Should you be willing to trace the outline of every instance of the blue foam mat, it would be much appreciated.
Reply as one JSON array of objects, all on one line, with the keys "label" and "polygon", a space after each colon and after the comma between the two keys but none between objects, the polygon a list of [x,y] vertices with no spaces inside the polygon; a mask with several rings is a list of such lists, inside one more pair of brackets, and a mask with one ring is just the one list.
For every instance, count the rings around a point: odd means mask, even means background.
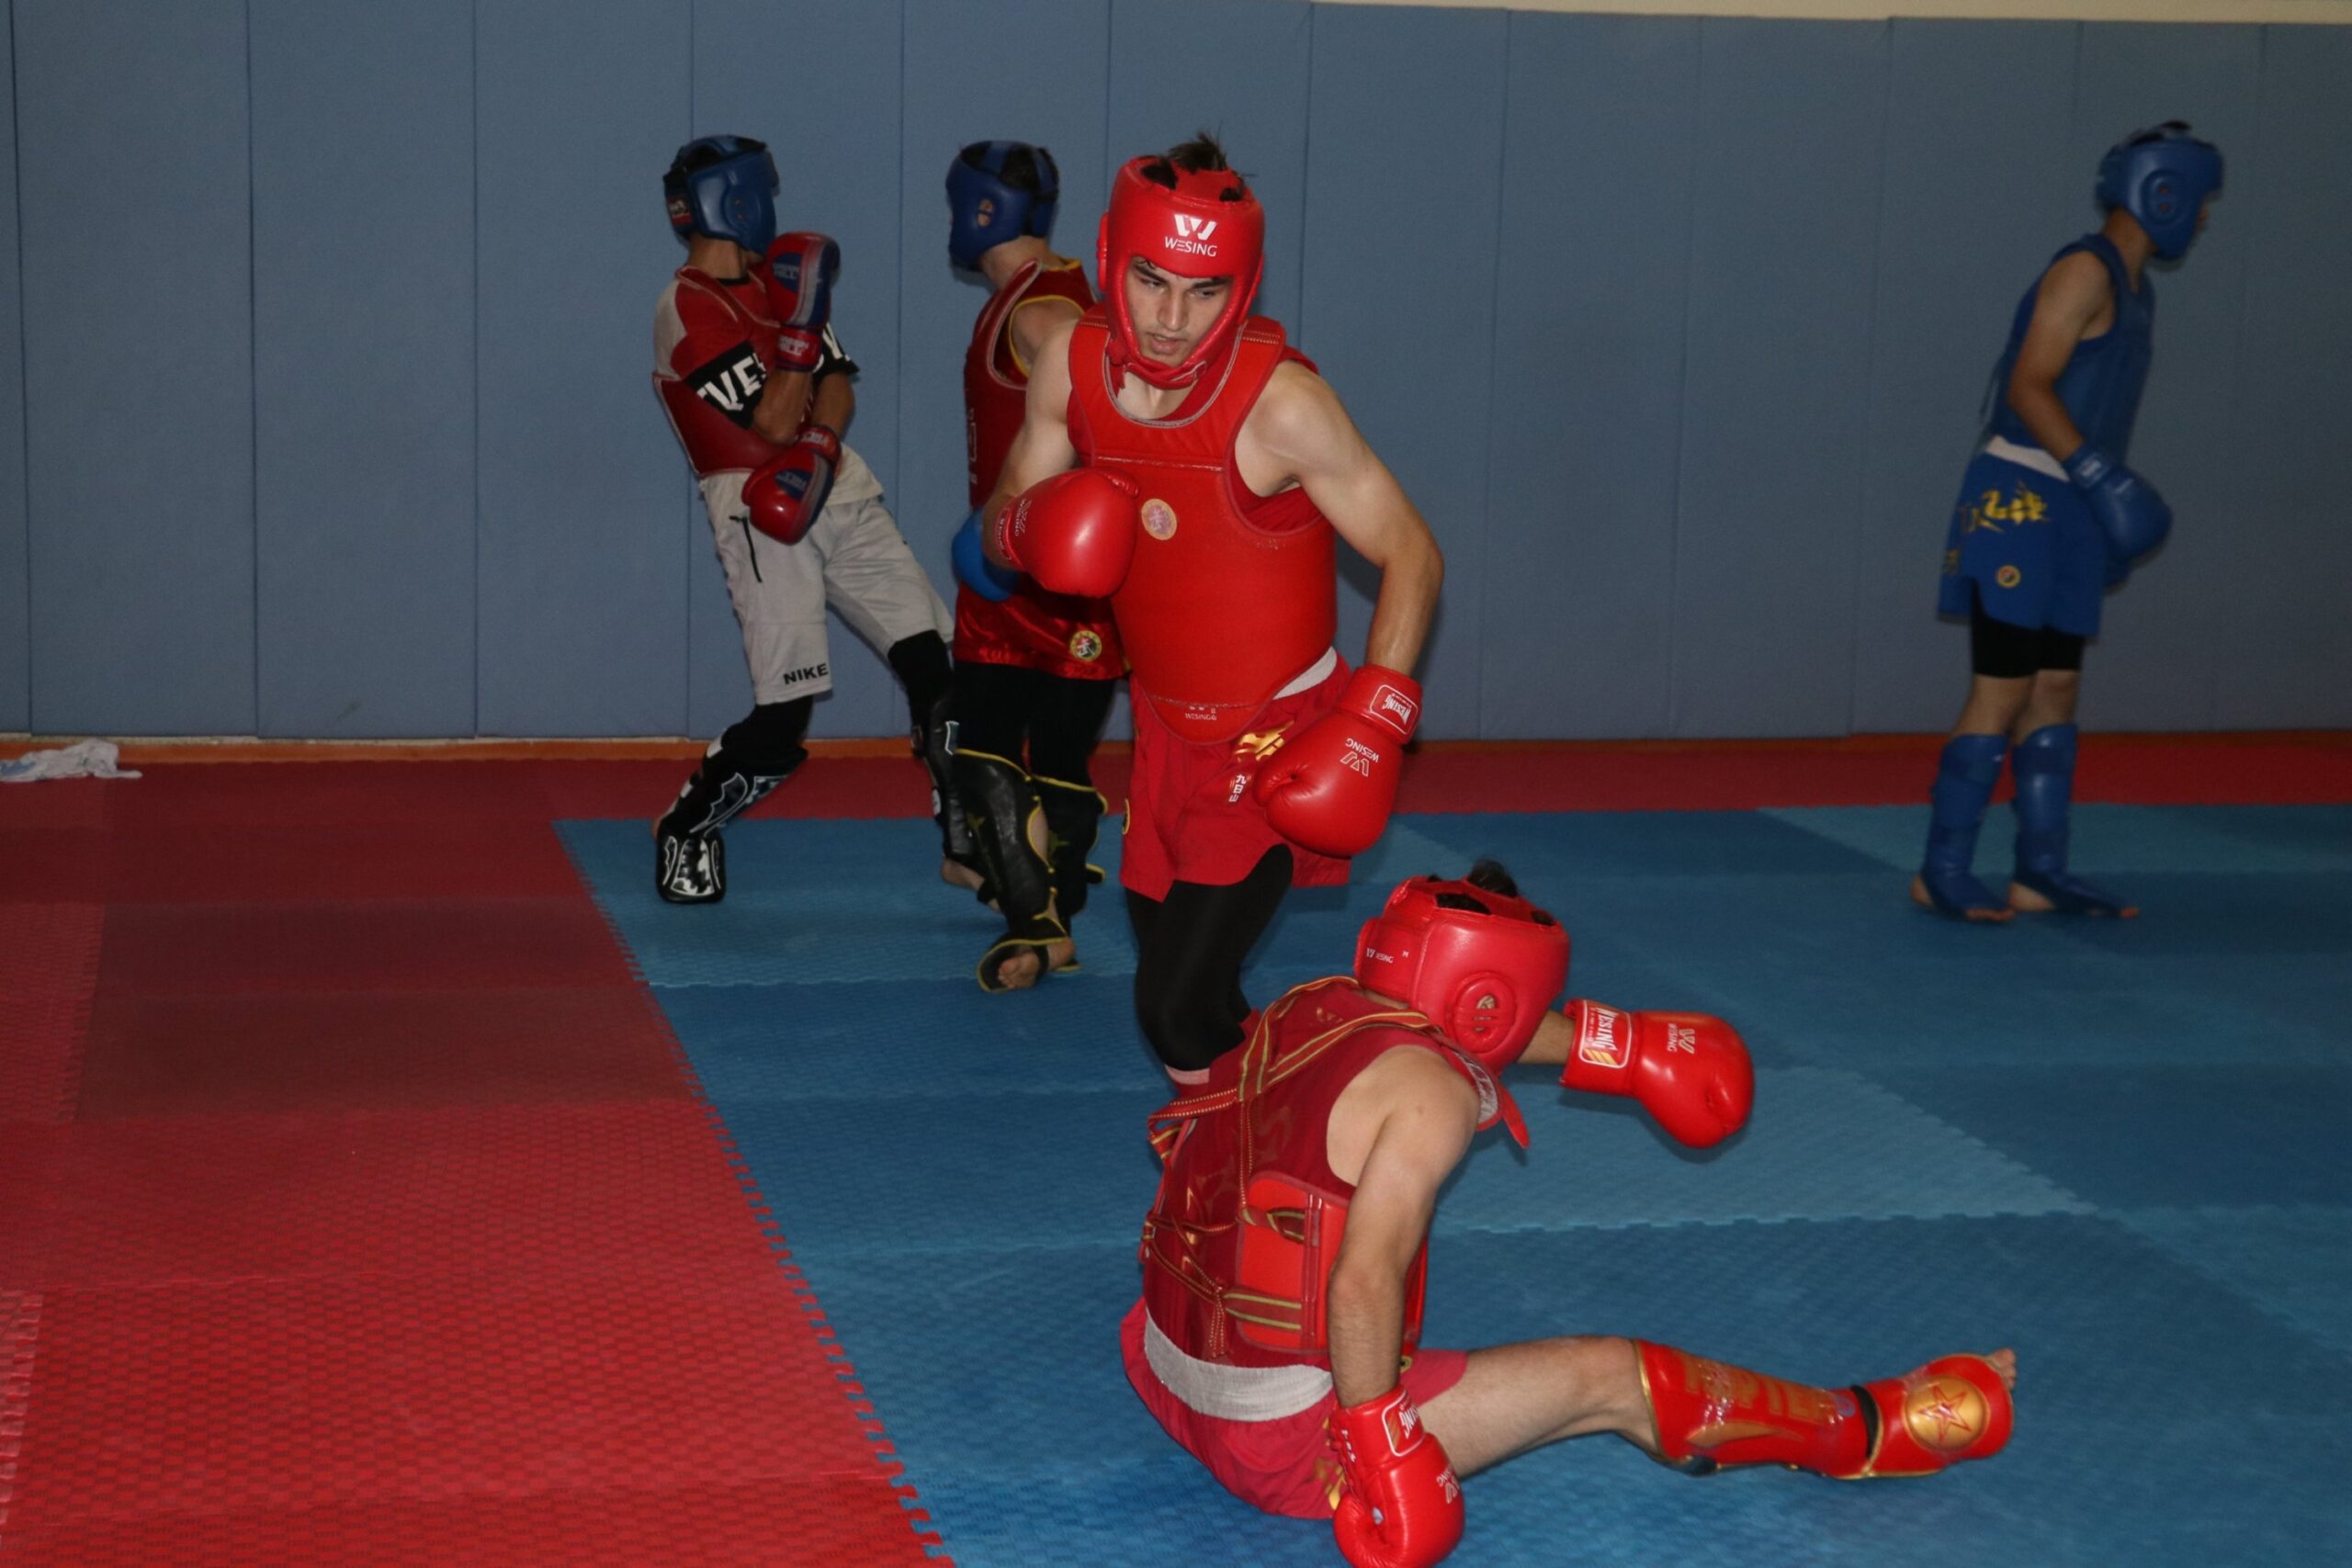
[{"label": "blue foam mat", "polygon": [[[1524,1157],[1490,1134],[1446,1192],[1433,1242],[1430,1341],[1475,1345],[1566,1330],[1640,1333],[1815,1381],[1889,1375],[1939,1352],[2013,1343],[2021,1354],[2019,1428],[2008,1454],[1930,1483],[1852,1488],[1770,1472],[1688,1482],[1608,1438],[1554,1447],[1470,1480],[1464,1562],[2275,1563],[2352,1559],[2352,1517],[2334,1502],[2352,1442],[2308,1390],[2333,1387],[2352,1367],[2352,1169],[2339,1151],[2352,1094],[2352,810],[2084,807],[2077,856],[2147,905],[2132,923],[2025,920],[1988,932],[1916,914],[1903,896],[1921,810],[1402,818],[1349,888],[1294,893],[1245,976],[1253,998],[1334,969],[1394,878],[1498,853],[1575,931],[1573,990],[1633,1006],[1705,1008],[1739,1024],[1758,1062],[1758,1111],[1746,1134],[1706,1156],[1674,1149],[1628,1104],[1563,1093],[1538,1069],[1512,1075],[1536,1140]],[[1113,1331],[1136,1289],[1135,1231],[1155,1176],[1141,1122],[1166,1092],[1127,1013],[1133,954],[1114,890],[1085,919],[1088,968],[1019,998],[984,998],[967,977],[990,918],[936,881],[928,824],[753,821],[729,831],[733,892],[718,910],[672,910],[654,900],[641,826],[568,823],[565,840],[660,998],[957,1561],[969,1564],[1331,1562],[1328,1530],[1255,1515],[1176,1451],[1125,1386]]]}]

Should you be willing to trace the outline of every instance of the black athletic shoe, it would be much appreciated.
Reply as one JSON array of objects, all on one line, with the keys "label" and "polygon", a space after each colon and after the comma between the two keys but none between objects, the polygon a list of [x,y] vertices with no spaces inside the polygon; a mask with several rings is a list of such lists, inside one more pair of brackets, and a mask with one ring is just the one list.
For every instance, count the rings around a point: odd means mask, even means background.
[{"label": "black athletic shoe", "polygon": [[669,831],[657,832],[657,890],[663,900],[677,904],[705,904],[721,901],[725,894],[724,840],[716,835],[698,836]]}]

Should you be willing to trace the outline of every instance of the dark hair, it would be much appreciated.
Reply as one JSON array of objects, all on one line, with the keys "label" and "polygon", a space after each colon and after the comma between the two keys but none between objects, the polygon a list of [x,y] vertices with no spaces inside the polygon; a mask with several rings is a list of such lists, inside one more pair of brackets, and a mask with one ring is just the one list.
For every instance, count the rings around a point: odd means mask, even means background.
[{"label": "dark hair", "polygon": [[[996,177],[1012,189],[1035,195],[1046,188],[1047,181],[1041,176],[1038,160],[1043,159],[1047,169],[1054,167],[1050,152],[1044,149],[1023,145],[1015,147],[1006,154],[1001,169],[996,172]],[[960,151],[959,159],[964,165],[983,170],[989,142],[970,143]]]},{"label": "dark hair", "polygon": [[1212,133],[1203,129],[1192,139],[1170,148],[1166,153],[1146,164],[1139,172],[1144,178],[1173,189],[1177,183],[1177,173],[1234,173],[1234,178],[1220,194],[1220,200],[1234,202],[1245,201],[1249,194],[1245,179],[1233,170],[1220,143]]}]

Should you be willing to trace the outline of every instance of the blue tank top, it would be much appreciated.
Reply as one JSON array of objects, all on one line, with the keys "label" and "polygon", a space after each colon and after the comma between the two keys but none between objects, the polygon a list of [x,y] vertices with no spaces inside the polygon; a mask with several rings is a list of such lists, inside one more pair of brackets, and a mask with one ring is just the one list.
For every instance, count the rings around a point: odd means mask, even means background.
[{"label": "blue tank top", "polygon": [[[2107,333],[2077,342],[2054,388],[2059,398],[2086,441],[2119,463],[2125,460],[2150,362],[2154,299],[2152,280],[2144,276],[2136,294],[2131,288],[2128,269],[2114,245],[2103,234],[2092,233],[2063,248],[2050,265],[2077,252],[2088,251],[2105,263],[2113,293],[2114,322]],[[1983,434],[2030,446],[2040,445],[2007,400],[2007,389],[2033,313],[2041,281],[2039,276],[2018,305],[2005,351],[1996,367],[1986,397],[1988,416]]]}]

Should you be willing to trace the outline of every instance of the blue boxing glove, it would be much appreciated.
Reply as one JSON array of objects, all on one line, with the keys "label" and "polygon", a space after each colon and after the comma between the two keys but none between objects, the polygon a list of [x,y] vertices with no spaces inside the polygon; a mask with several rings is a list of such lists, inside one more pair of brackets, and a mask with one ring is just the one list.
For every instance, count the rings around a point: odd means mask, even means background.
[{"label": "blue boxing glove", "polygon": [[981,524],[983,512],[976,509],[969,514],[954,537],[952,554],[954,571],[958,581],[983,600],[1000,604],[1010,597],[1020,581],[1021,573],[989,561],[984,551]]},{"label": "blue boxing glove", "polygon": [[2172,526],[2172,511],[2152,487],[2129,468],[2113,461],[2087,442],[2082,445],[2063,463],[2068,476],[2085,500],[2105,536],[2113,580],[2118,580],[2138,561],[2164,543]]}]

